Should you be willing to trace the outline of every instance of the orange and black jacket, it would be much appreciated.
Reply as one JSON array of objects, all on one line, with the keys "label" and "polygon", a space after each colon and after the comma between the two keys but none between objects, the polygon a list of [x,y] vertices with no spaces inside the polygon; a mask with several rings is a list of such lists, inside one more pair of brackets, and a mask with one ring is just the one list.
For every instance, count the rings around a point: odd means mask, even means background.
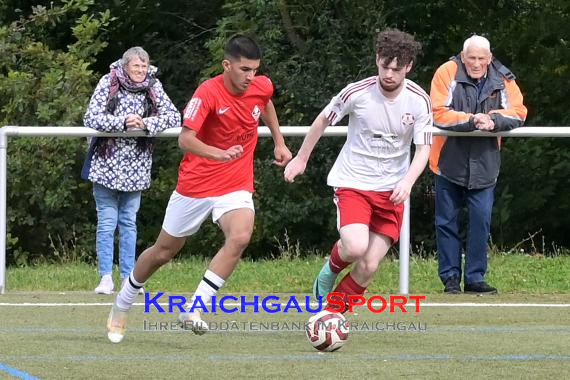
[{"label": "orange and black jacket", "polygon": [[[523,103],[523,97],[512,72],[494,58],[488,68],[486,80],[480,92],[475,82],[468,76],[459,54],[438,68],[432,80],[430,93],[433,109],[434,123],[437,128],[463,132],[476,131],[472,115],[479,113],[489,113],[495,124],[495,131],[505,131],[522,126],[526,118],[527,110]],[[430,169],[435,173],[444,177],[452,182],[470,189],[482,189],[495,184],[499,173],[500,165],[500,139],[493,137],[476,137],[434,136],[430,156]]]}]

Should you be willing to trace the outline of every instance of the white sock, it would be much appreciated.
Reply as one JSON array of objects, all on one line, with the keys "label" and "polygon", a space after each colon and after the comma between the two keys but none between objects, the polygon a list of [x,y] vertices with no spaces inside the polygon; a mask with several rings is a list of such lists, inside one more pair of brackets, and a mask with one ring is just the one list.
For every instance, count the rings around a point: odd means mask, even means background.
[{"label": "white sock", "polygon": [[116,300],[116,304],[119,309],[124,310],[129,310],[136,299],[140,288],[144,287],[144,283],[141,283],[135,280],[133,272],[131,272],[130,276],[121,290],[118,295]]},{"label": "white sock", "polygon": [[212,296],[216,295],[218,291],[224,284],[225,280],[210,270],[206,270],[203,278],[199,284],[192,298],[192,304],[199,295],[201,297],[201,301],[206,305],[210,303]]}]

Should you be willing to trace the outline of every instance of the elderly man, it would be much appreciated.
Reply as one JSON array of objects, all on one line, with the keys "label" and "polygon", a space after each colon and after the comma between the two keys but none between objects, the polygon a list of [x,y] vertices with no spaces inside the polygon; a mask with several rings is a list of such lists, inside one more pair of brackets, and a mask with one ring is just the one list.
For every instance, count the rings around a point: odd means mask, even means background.
[{"label": "elderly man", "polygon": [[[450,137],[434,137],[430,158],[430,168],[435,173],[436,195],[435,219],[440,278],[445,286],[444,292],[454,294],[461,293],[462,259],[462,247],[459,216],[462,207],[466,204],[468,212],[468,224],[464,276],[464,293],[492,294],[498,291],[484,281],[487,268],[487,241],[489,236],[495,187],[500,167],[500,139],[493,137]],[[438,68],[432,80],[430,96],[432,100],[434,123],[439,128],[453,131],[468,132],[478,130],[495,132],[509,130],[522,126],[528,112],[523,103],[523,97],[512,72],[492,56],[489,40],[481,36],[474,35],[465,41],[462,52]]]}]

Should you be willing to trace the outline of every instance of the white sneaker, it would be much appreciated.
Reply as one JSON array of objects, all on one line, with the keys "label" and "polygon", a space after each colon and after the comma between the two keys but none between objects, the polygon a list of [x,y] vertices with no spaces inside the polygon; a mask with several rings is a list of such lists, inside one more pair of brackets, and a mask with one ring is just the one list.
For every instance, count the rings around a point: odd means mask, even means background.
[{"label": "white sneaker", "polygon": [[178,318],[178,322],[181,327],[186,330],[192,330],[196,335],[202,335],[206,333],[209,329],[207,323],[201,319],[201,312],[198,310],[191,312],[184,312],[179,314]]},{"label": "white sneaker", "polygon": [[113,277],[109,274],[110,275],[104,275],[102,276],[99,284],[94,290],[95,293],[100,294],[106,294],[108,295],[113,293],[114,289],[114,284],[112,278]]},{"label": "white sneaker", "polygon": [[122,341],[126,332],[127,327],[127,323],[128,311],[123,310],[119,309],[115,303],[114,303],[112,308],[108,317],[107,324],[108,339],[113,343],[118,343]]},{"label": "white sneaker", "polygon": [[[124,288],[125,285],[128,280],[128,278],[124,278],[122,281],[121,289]],[[138,292],[138,294],[144,294],[144,287],[141,287]]]}]

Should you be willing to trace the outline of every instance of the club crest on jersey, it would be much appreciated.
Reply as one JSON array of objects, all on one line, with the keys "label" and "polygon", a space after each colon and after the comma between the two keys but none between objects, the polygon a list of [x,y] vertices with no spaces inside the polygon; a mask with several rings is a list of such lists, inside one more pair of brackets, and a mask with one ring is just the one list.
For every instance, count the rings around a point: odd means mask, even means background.
[{"label": "club crest on jersey", "polygon": [[407,127],[413,126],[415,122],[415,119],[413,115],[409,113],[405,113],[404,115],[403,113],[401,120],[402,126]]},{"label": "club crest on jersey", "polygon": [[261,110],[260,109],[256,104],[253,110],[251,115],[255,121],[258,121],[259,119],[261,114]]},{"label": "club crest on jersey", "polygon": [[333,104],[332,109],[332,111],[336,113],[336,114],[340,114],[342,111],[343,103],[339,100],[338,100]]}]

